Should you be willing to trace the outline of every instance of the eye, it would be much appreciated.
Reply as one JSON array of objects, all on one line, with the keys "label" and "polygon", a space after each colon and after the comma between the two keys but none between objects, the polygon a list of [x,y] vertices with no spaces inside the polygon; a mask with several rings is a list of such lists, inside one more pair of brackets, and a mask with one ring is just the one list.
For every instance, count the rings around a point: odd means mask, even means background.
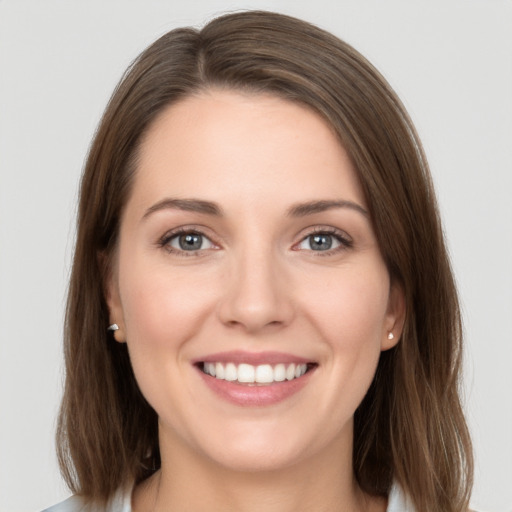
[{"label": "eye", "polygon": [[161,245],[166,247],[171,252],[194,252],[211,249],[215,247],[212,241],[204,235],[200,233],[192,231],[183,231],[178,233],[170,234],[161,241]]},{"label": "eye", "polygon": [[329,234],[316,234],[310,235],[303,240],[299,245],[299,249],[305,250],[322,251],[327,251],[333,248],[337,248],[340,244],[341,245],[339,241],[335,239],[333,235]]},{"label": "eye", "polygon": [[296,246],[298,250],[304,250],[318,252],[335,252],[342,249],[351,247],[352,243],[350,239],[337,231],[329,231],[323,230],[312,233],[307,236]]}]

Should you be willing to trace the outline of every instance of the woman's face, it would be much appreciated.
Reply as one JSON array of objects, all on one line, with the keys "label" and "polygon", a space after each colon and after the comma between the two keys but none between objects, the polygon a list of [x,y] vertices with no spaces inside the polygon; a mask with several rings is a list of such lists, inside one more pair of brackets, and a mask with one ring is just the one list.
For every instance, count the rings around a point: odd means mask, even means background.
[{"label": "woman's face", "polygon": [[[133,368],[143,394],[158,414],[163,455],[166,449],[240,470],[274,469],[352,449],[352,417],[372,381],[381,351],[391,347],[399,337],[403,313],[402,293],[392,285],[376,241],[361,186],[348,156],[327,124],[316,114],[302,106],[275,97],[214,90],[190,97],[168,108],[155,121],[143,141],[132,193],[122,216],[118,251],[107,294],[112,321],[120,325],[116,339],[127,342]],[[388,340],[390,330],[396,338]]]}]

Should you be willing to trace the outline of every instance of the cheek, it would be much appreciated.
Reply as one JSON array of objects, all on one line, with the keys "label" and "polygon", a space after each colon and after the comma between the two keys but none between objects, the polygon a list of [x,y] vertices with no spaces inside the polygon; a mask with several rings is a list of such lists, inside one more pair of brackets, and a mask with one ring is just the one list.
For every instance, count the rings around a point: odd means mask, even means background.
[{"label": "cheek", "polygon": [[353,413],[364,397],[373,379],[380,356],[389,295],[389,281],[386,271],[376,267],[360,272],[348,268],[333,279],[322,290],[317,287],[311,292],[309,300],[310,322],[314,324],[325,349],[325,366],[328,371],[331,393],[325,395],[322,406],[327,410],[333,410],[333,400],[336,405],[334,409],[340,411],[340,414]]},{"label": "cheek", "polygon": [[309,303],[308,309],[312,312],[312,316],[317,319],[317,324],[331,340],[338,340],[340,344],[354,344],[358,346],[377,342],[380,346],[382,331],[388,307],[389,287],[389,281],[386,270],[379,271],[371,270],[357,272],[348,269],[337,276],[331,276],[324,287],[310,286]]},{"label": "cheek", "polygon": [[[120,283],[120,287],[127,339],[132,354],[149,351],[147,355],[152,354],[157,358],[160,351],[178,350],[186,341],[194,336],[214,302],[211,288],[201,285],[201,276],[191,276],[184,272],[176,272],[160,262],[150,266],[145,260],[138,262],[135,257],[125,263],[130,272],[119,272],[123,279]],[[175,352],[178,358],[179,353]]]},{"label": "cheek", "polygon": [[140,390],[152,407],[160,413],[165,410],[169,402],[178,403],[187,394],[186,390],[188,383],[186,372],[189,368],[189,364],[181,364],[187,359],[188,341],[194,338],[204,322],[205,317],[211,309],[210,305],[215,303],[211,296],[211,288],[199,286],[200,280],[194,280],[183,272],[170,271],[168,266],[159,262],[154,265],[148,264],[148,260],[141,257],[139,261],[133,256],[124,262],[126,271],[120,266],[120,288],[128,349],[133,370]]}]

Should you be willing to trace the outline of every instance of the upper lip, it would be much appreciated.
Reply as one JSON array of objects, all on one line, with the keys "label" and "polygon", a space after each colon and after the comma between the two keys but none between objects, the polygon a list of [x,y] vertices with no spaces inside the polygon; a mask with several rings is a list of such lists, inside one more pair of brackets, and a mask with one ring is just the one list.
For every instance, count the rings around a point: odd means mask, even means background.
[{"label": "upper lip", "polygon": [[305,364],[314,362],[314,361],[288,353],[272,351],[256,352],[251,352],[237,350],[208,354],[193,361],[194,364],[203,363],[214,363],[218,362],[222,363],[249,364],[255,366],[265,364],[275,365],[280,363],[285,364],[293,363],[298,364]]}]

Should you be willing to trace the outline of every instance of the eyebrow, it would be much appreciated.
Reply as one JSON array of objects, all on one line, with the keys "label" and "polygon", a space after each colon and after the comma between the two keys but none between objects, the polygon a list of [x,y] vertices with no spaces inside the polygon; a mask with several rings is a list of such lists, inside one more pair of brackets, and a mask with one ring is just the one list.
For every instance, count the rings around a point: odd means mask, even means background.
[{"label": "eyebrow", "polygon": [[223,216],[222,209],[215,203],[208,201],[196,199],[186,199],[166,198],[149,207],[144,214],[143,219],[158,211],[166,209],[173,209],[200,213],[217,216]]},{"label": "eyebrow", "polygon": [[[193,212],[222,217],[223,212],[220,206],[214,202],[197,199],[188,199],[166,198],[148,208],[144,214],[143,219],[158,211],[166,209],[173,209]],[[366,217],[370,217],[368,211],[360,205],[354,202],[346,200],[316,200],[297,204],[289,208],[287,212],[287,216],[296,217],[303,217],[339,208],[348,208],[356,211],[362,214]]]},{"label": "eyebrow", "polygon": [[297,217],[304,217],[306,216],[324,212],[332,209],[341,208],[348,208],[356,211],[362,214],[366,217],[370,217],[367,210],[357,203],[346,200],[318,200],[304,203],[300,203],[292,206],[287,213],[288,216]]}]

